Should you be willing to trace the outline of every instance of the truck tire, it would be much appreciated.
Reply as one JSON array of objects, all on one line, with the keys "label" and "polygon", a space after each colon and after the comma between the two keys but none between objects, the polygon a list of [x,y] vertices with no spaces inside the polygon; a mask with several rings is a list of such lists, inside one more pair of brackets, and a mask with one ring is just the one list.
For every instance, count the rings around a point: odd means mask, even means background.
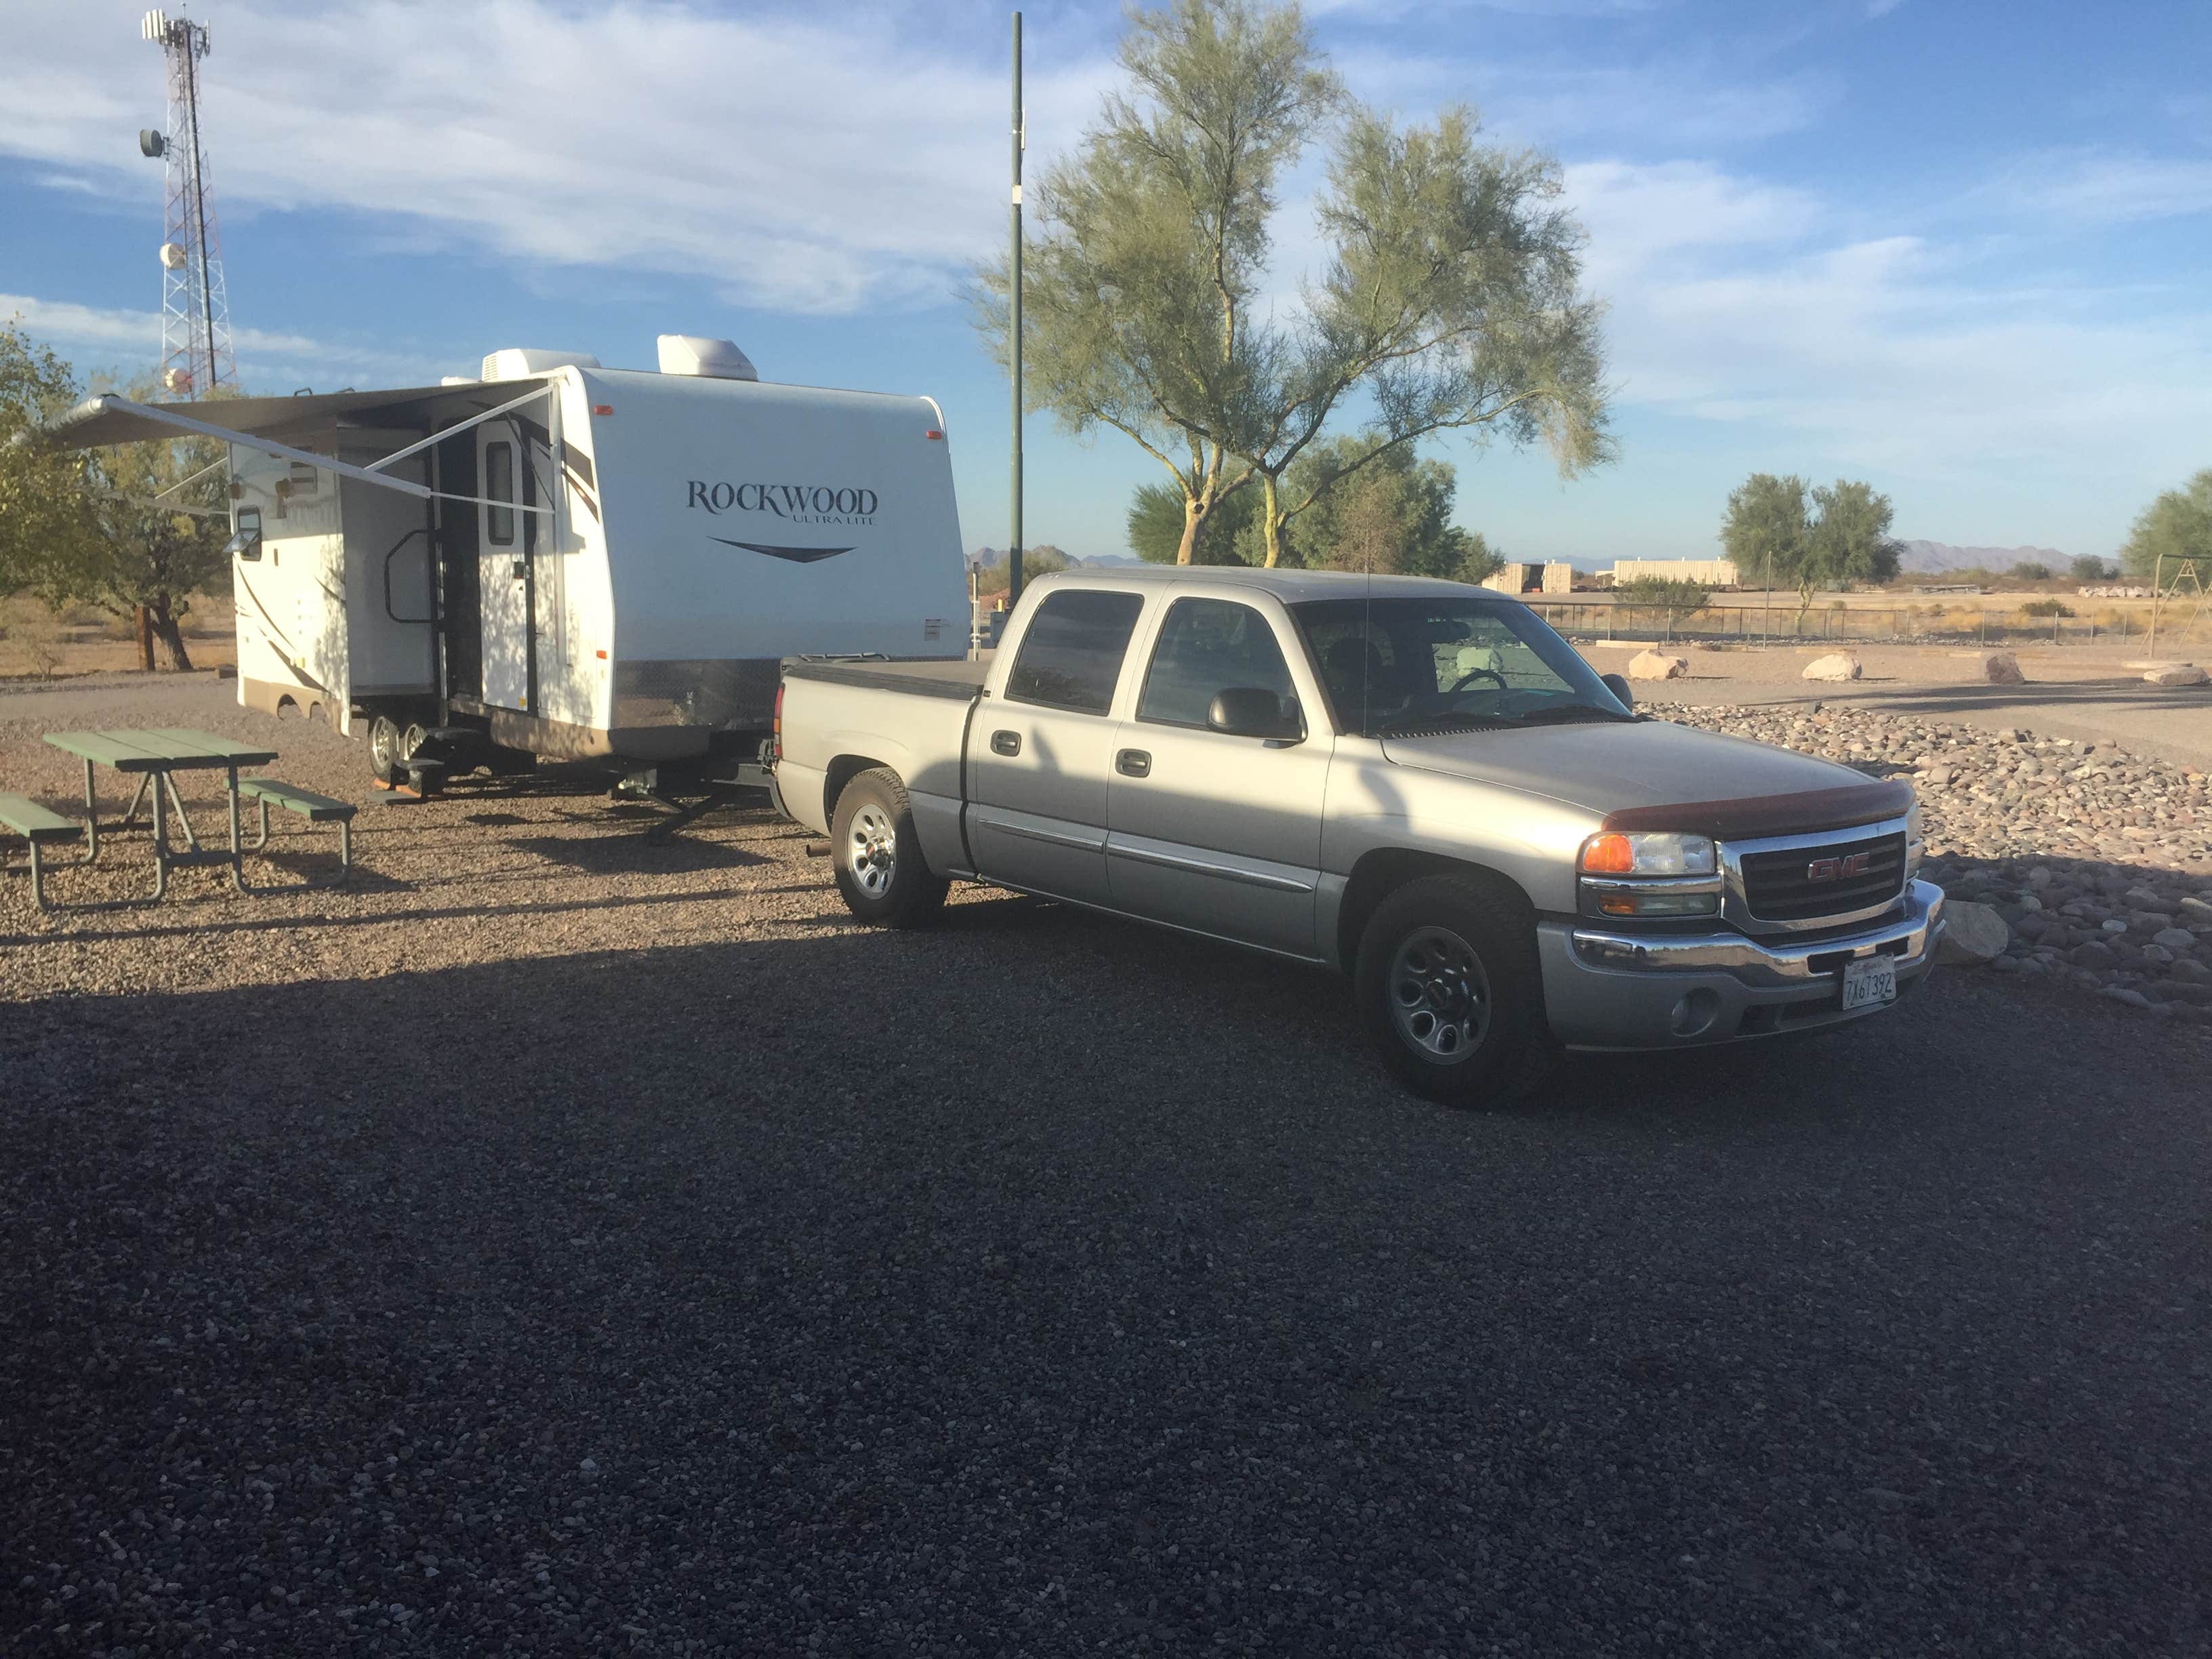
[{"label": "truck tire", "polygon": [[368,739],[372,773],[379,782],[392,784],[401,775],[401,763],[404,757],[402,732],[398,726],[387,715],[377,714],[369,723]]},{"label": "truck tire", "polygon": [[1396,1075],[1421,1095],[1457,1104],[1505,1104],[1540,1084],[1558,1052],[1546,1018],[1533,927],[1526,912],[1479,878],[1440,874],[1410,882],[1383,899],[1363,932],[1355,964],[1354,993],[1370,1033]]},{"label": "truck tire", "polygon": [[929,870],[922,854],[908,795],[901,779],[888,769],[874,769],[855,775],[839,794],[831,819],[831,860],[840,892],[854,917],[873,927],[912,927],[927,921],[943,905],[950,883]]}]

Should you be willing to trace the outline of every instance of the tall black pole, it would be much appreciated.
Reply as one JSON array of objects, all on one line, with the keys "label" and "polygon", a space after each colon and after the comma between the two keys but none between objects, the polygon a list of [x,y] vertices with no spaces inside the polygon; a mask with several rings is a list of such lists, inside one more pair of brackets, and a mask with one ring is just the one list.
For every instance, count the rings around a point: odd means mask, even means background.
[{"label": "tall black pole", "polygon": [[1020,599],[1023,587],[1023,242],[1022,179],[1024,124],[1022,94],[1022,13],[1012,13],[1012,135],[1011,246],[1009,275],[1009,332],[1012,391],[1011,507],[1008,603],[1010,608]]},{"label": "tall black pole", "polygon": [[[213,391],[216,357],[213,331],[211,289],[209,270],[204,181],[202,178],[202,149],[197,106],[197,56],[191,25],[186,21],[178,25],[184,30],[187,117],[191,142],[193,223],[198,259],[206,357],[206,390]],[[202,388],[196,375],[191,396],[196,398],[201,395]]]}]

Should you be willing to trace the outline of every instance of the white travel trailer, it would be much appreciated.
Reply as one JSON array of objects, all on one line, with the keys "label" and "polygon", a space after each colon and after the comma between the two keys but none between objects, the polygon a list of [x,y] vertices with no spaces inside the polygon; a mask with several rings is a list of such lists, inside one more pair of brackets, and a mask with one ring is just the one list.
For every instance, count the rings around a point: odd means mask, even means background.
[{"label": "white travel trailer", "polygon": [[240,702],[275,712],[314,713],[368,738],[374,768],[385,781],[536,756],[604,758],[632,773],[752,760],[771,723],[779,659],[791,654],[875,654],[899,659],[964,655],[969,611],[944,417],[933,399],[761,383],[730,343],[665,335],[659,373],[609,369],[579,354],[506,349],[484,359],[482,379],[404,389],[175,404],[95,397],[50,429],[74,447],[204,434],[230,442]]}]

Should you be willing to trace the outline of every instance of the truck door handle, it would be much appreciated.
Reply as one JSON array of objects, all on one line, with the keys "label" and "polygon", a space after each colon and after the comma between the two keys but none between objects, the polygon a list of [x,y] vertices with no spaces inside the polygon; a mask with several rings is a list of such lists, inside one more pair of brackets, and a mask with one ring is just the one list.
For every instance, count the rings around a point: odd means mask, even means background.
[{"label": "truck door handle", "polygon": [[512,562],[512,577],[516,580],[525,580],[526,574],[526,568],[525,561],[518,559]]},{"label": "truck door handle", "polygon": [[1149,775],[1152,762],[1149,752],[1133,749],[1125,749],[1118,751],[1115,759],[1115,766],[1118,772],[1128,777],[1142,779]]},{"label": "truck door handle", "polygon": [[1020,734],[1012,731],[1000,730],[993,732],[990,740],[990,747],[994,753],[1006,757],[1018,756],[1023,743]]}]

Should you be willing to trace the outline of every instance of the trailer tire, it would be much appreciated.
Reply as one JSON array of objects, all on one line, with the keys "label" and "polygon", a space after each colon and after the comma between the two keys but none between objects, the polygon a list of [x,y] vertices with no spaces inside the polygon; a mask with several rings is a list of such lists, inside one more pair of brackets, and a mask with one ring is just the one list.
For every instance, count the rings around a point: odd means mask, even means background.
[{"label": "trailer tire", "polygon": [[922,853],[907,791],[896,773],[878,767],[856,775],[839,794],[831,818],[831,860],[840,893],[854,917],[873,927],[912,927],[927,921],[941,908],[949,890],[949,881],[930,871]]},{"label": "trailer tire", "polygon": [[1363,931],[1354,971],[1355,997],[1371,1036],[1394,1072],[1413,1090],[1429,1097],[1462,1105],[1506,1105],[1537,1087],[1558,1054],[1543,1004],[1540,974],[1531,918],[1486,882],[1458,875],[1437,875],[1409,882],[1382,900]]},{"label": "trailer tire", "polygon": [[372,774],[378,781],[388,785],[395,782],[401,775],[404,753],[402,732],[397,724],[386,714],[374,714],[369,725],[368,740]]}]

